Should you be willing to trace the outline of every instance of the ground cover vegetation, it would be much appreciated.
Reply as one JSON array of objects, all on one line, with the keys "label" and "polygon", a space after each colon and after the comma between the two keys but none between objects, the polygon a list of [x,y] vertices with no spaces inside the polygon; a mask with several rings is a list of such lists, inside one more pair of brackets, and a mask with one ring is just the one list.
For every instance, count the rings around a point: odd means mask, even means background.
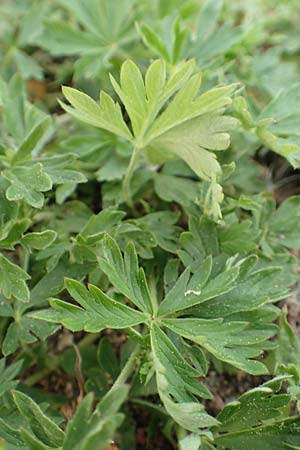
[{"label": "ground cover vegetation", "polygon": [[300,449],[300,311],[299,286],[300,214],[300,3],[296,0],[155,0],[2,0],[0,7],[0,450],[25,450],[275,450]]}]

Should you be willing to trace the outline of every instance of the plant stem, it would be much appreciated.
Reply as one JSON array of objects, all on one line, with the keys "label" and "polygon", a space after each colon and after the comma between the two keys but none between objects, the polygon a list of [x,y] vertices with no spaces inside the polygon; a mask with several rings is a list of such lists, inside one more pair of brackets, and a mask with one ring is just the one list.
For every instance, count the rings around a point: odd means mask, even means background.
[{"label": "plant stem", "polygon": [[137,344],[126,363],[122,369],[119,375],[111,388],[111,391],[120,385],[124,384],[132,373],[135,368],[136,364],[136,360],[138,355],[140,351],[140,344]]},{"label": "plant stem", "polygon": [[133,151],[123,182],[123,192],[124,198],[127,204],[130,208],[133,208],[133,203],[131,195],[130,186],[131,179],[138,160],[140,148],[136,146],[134,146]]}]

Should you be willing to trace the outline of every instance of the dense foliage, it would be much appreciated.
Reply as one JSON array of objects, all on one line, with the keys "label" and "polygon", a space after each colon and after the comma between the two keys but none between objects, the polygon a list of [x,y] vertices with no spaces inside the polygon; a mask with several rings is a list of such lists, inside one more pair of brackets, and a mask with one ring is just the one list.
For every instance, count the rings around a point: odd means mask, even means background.
[{"label": "dense foliage", "polygon": [[187,0],[1,0],[0,11],[0,450],[132,450],[136,449],[221,450],[283,450],[300,448],[300,306],[298,294],[300,235],[300,80],[299,1],[288,0]]}]

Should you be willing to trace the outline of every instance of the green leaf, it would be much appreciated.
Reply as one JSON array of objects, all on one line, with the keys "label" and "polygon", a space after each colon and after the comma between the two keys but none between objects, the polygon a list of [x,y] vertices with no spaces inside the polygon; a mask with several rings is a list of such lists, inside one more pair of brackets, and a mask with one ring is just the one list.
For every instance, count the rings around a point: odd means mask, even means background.
[{"label": "green leaf", "polygon": [[209,318],[214,317],[226,317],[234,313],[245,311],[252,311],[266,304],[286,298],[289,293],[288,286],[290,282],[280,268],[271,266],[255,270],[238,280],[236,287],[229,292],[215,299],[211,299],[208,308],[205,303],[196,306],[193,312],[200,317],[205,317]]},{"label": "green leaf", "polygon": [[74,155],[70,154],[64,155],[58,155],[46,158],[40,158],[40,162],[42,163],[44,171],[50,178],[53,184],[74,183],[83,183],[88,182],[86,178],[82,173],[77,170],[70,169],[75,159]]},{"label": "green leaf", "polygon": [[291,403],[291,399],[289,395],[279,393],[283,383],[289,377],[281,376],[269,381],[258,387],[247,392],[241,396],[235,401],[226,405],[218,416],[219,423],[218,432],[236,432],[248,428],[259,426],[264,422],[271,420],[276,420],[284,418],[287,410],[287,406]]},{"label": "green leaf", "polygon": [[113,347],[110,341],[107,337],[103,337],[100,341],[97,351],[97,358],[99,365],[103,371],[107,373],[111,376],[114,381],[119,374],[120,370],[119,363]]},{"label": "green leaf", "polygon": [[299,220],[300,212],[300,200],[298,196],[292,196],[287,199],[281,203],[279,207],[272,215],[269,222],[269,238],[272,243],[273,241],[275,245],[279,244],[291,249],[300,249],[300,240],[299,236],[300,230]]},{"label": "green leaf", "polygon": [[[216,158],[215,154],[207,150],[225,150],[229,145],[230,141],[230,137],[227,132],[235,127],[236,123],[234,119],[226,116],[222,117],[210,114],[204,114],[198,119],[189,120],[186,124],[176,126],[169,132],[164,133],[159,137],[154,139],[151,144],[161,151],[166,151],[172,153],[186,162],[198,176],[209,181],[216,180],[221,173],[221,168]],[[179,139],[181,143],[180,147],[177,144]]]},{"label": "green leaf", "polygon": [[96,215],[92,215],[86,223],[82,230],[80,232],[79,236],[89,242],[100,239],[100,237],[103,237],[104,233],[112,232],[115,226],[120,224],[123,217],[124,217],[125,213],[121,211],[110,209],[105,209]]},{"label": "green leaf", "polygon": [[161,38],[159,34],[158,34],[151,28],[146,24],[142,24],[139,26],[139,30],[145,44],[153,51],[161,57],[167,62],[169,63],[171,62],[169,53],[167,48],[165,44]]},{"label": "green leaf", "polygon": [[[193,367],[184,359],[180,352],[162,330],[157,326],[153,326],[151,329],[151,343],[152,349],[156,359],[155,364],[159,369],[159,364],[165,368],[165,381],[168,385],[168,393],[177,400],[183,402],[194,401],[196,396],[207,398],[211,398],[211,395],[205,386],[202,385],[197,379],[203,371]],[[163,380],[158,379],[160,384]]]},{"label": "green leaf", "polygon": [[3,238],[0,242],[0,247],[5,248],[10,250],[14,250],[14,246],[21,241],[24,233],[27,230],[31,223],[31,219],[25,219],[24,217],[24,219],[16,221],[10,221],[10,222],[6,224],[6,229],[4,228],[2,234]]},{"label": "green leaf", "polygon": [[128,386],[123,384],[119,384],[114,386],[101,400],[97,406],[97,411],[99,411],[103,416],[108,417],[116,413],[127,398],[129,390]]},{"label": "green leaf", "polygon": [[[267,387],[262,387],[243,395],[240,400],[233,405],[228,405],[221,414],[218,419],[224,420],[224,428],[233,426],[228,433],[221,434],[216,437],[216,443],[219,449],[232,450],[246,448],[250,450],[284,450],[288,448],[295,449],[299,448],[300,442],[300,420],[299,416],[287,418],[281,418],[280,408],[284,408],[287,403],[287,396],[283,395],[279,395],[272,397],[272,390]],[[257,421],[253,414],[257,414],[257,417],[269,419],[262,423]],[[236,429],[235,424],[243,425],[245,428]],[[261,409],[265,406],[272,409]],[[245,417],[240,417],[241,413]],[[250,404],[250,409],[247,408]]]},{"label": "green leaf", "polygon": [[89,291],[79,282],[75,280],[66,279],[65,283],[70,294],[82,307],[76,306],[57,299],[51,300],[52,310],[44,310],[31,314],[32,317],[52,322],[60,322],[72,331],[83,330],[90,332],[97,332],[107,328],[121,329],[140,324],[144,322],[148,319],[147,315],[131,308],[107,296],[96,286],[89,285]]},{"label": "green leaf", "polygon": [[30,450],[50,450],[54,448],[45,445],[31,433],[24,429],[21,430],[21,435],[24,441],[29,447]]},{"label": "green leaf", "polygon": [[178,244],[178,238],[181,228],[175,225],[178,221],[178,215],[175,213],[167,211],[158,211],[146,215],[136,221],[150,231],[155,238],[158,245],[163,249],[169,252],[174,253],[176,252]]},{"label": "green leaf", "polygon": [[42,193],[48,191],[52,188],[52,182],[49,176],[44,172],[42,164],[38,163],[28,166],[16,166],[11,169],[7,169],[3,171],[3,176],[10,182],[10,186],[6,192],[7,199],[11,201],[16,201],[24,199],[26,203],[35,208],[39,208],[43,207],[44,197]]},{"label": "green leaf", "polygon": [[51,126],[52,122],[50,117],[46,116],[36,125],[32,129],[26,137],[18,149],[16,154],[13,159],[14,163],[26,160],[26,159],[42,145],[46,137]]},{"label": "green leaf", "polygon": [[23,269],[16,265],[11,262],[0,253],[0,290],[5,297],[9,298],[13,296],[19,300],[25,302],[29,301],[29,290],[25,281],[31,278]]},{"label": "green leaf", "polygon": [[73,88],[67,87],[63,87],[63,93],[67,99],[75,109],[73,109],[61,102],[61,106],[68,112],[76,118],[89,124],[101,128],[103,128],[128,140],[131,140],[131,134],[123,119],[120,106],[112,100],[110,96],[102,92],[100,96],[100,104],[97,103],[87,95]]},{"label": "green leaf", "polygon": [[142,268],[139,269],[137,255],[133,244],[129,242],[125,251],[123,257],[115,240],[108,235],[106,235],[103,242],[103,256],[100,255],[99,262],[100,267],[107,276],[113,285],[123,294],[127,297],[137,306],[146,313],[152,313],[153,309],[151,297],[147,284],[144,272]]},{"label": "green leaf", "polygon": [[[193,60],[181,63],[171,68],[167,76],[164,63],[160,61],[154,61],[147,70],[144,81],[141,71],[130,59],[123,63],[120,73],[120,85],[111,75],[111,81],[115,91],[126,108],[134,135],[134,140],[123,119],[120,107],[106,94],[102,92],[100,96],[100,105],[85,94],[70,88],[64,88],[64,94],[75,109],[62,105],[66,110],[81,120],[112,132],[133,142],[136,153],[141,149],[145,149],[159,155],[163,162],[171,156],[183,159],[195,171],[197,175],[209,181],[215,181],[221,173],[221,168],[211,150],[225,150],[229,145],[229,136],[228,132],[236,126],[237,121],[231,117],[223,116],[224,108],[231,103],[231,97],[237,85],[230,85],[209,90],[199,96],[198,92],[201,84],[201,76],[200,72],[193,74],[195,65]],[[182,146],[177,145],[179,139]],[[169,99],[168,104],[163,108]]]},{"label": "green leaf", "polygon": [[266,368],[261,362],[250,359],[256,357],[261,354],[264,348],[264,341],[275,335],[276,327],[272,325],[253,326],[244,322],[224,322],[223,319],[215,319],[211,320],[187,318],[181,318],[179,319],[162,319],[162,323],[174,332],[198,344],[210,352],[218,359],[254,375],[263,374],[268,373]]},{"label": "green leaf", "polygon": [[10,391],[10,390],[15,388],[18,383],[19,382],[15,380],[15,378],[19,373],[21,369],[23,364],[22,360],[12,363],[9,365],[5,367],[6,362],[4,358],[0,359],[0,396],[2,396],[5,392]]},{"label": "green leaf", "polygon": [[[252,116],[248,109],[247,103],[244,97],[236,97],[233,104],[235,116],[239,119],[245,130],[247,130],[256,136],[264,145],[266,147],[274,151],[284,157],[295,167],[299,167],[300,151],[300,146],[297,138],[298,136],[293,135],[289,136],[288,133],[283,133],[283,136],[280,135],[280,128],[278,135],[277,132],[276,127],[272,128],[271,124],[273,120],[266,115],[272,112],[266,108],[265,112],[255,119]],[[281,102],[286,100],[286,91],[281,98]],[[293,97],[297,99],[295,91],[298,91],[298,86],[293,92]]]},{"label": "green leaf", "polygon": [[45,230],[41,232],[37,232],[27,233],[22,239],[22,244],[31,249],[35,249],[39,250],[44,249],[50,246],[55,240],[57,236],[56,232],[52,230]]},{"label": "green leaf", "polygon": [[236,285],[235,281],[239,273],[238,267],[234,267],[218,275],[215,279],[209,280],[210,275],[212,268],[212,258],[208,257],[190,279],[190,270],[186,269],[184,273],[180,277],[172,289],[167,295],[159,307],[158,312],[160,316],[173,313],[207,301],[224,293],[232,290]]},{"label": "green leaf", "polygon": [[244,222],[238,223],[225,224],[219,228],[218,232],[220,244],[221,251],[233,255],[238,253],[241,254],[246,254],[254,250],[256,246],[255,244],[255,240],[259,234],[253,229],[251,220],[245,220]]},{"label": "green leaf", "polygon": [[15,321],[10,324],[8,328],[3,342],[2,349],[3,354],[7,356],[15,352],[18,348],[21,343],[26,344],[30,344],[35,342],[38,340],[45,341],[48,336],[51,335],[57,331],[59,327],[56,325],[51,324],[38,320],[33,319],[29,313],[20,316],[20,313],[16,310],[13,314]]},{"label": "green leaf", "polygon": [[[220,110],[231,103],[230,95],[232,94],[236,87],[235,85],[217,88],[208,91],[198,97],[196,97],[200,88],[201,80],[201,76],[198,74],[192,76],[189,80],[180,90],[163,113],[158,118],[154,123],[147,134],[147,142],[151,142],[174,128],[177,130],[184,130],[184,128],[176,128],[184,123],[204,114],[204,122],[200,121],[193,121],[191,125],[186,128],[187,132],[192,130],[196,140],[197,137],[195,128],[200,125],[199,135],[202,139],[205,145],[216,150],[222,150],[229,145],[229,140],[228,135],[222,134],[223,132],[236,126],[236,121],[230,117],[226,117],[222,118],[211,113]],[[208,127],[208,136],[204,135],[204,127]],[[220,136],[209,137],[215,133],[221,133]]]},{"label": "green leaf", "polygon": [[128,0],[116,0],[113,9],[109,0],[101,0],[100,3],[94,0],[88,0],[84,2],[81,0],[60,0],[59,4],[68,10],[63,13],[72,16],[72,21],[61,20],[57,20],[55,16],[49,18],[44,26],[43,33],[39,38],[39,43],[54,55],[59,56],[79,56],[75,65],[75,76],[78,78],[98,78],[105,68],[111,65],[109,63],[119,59],[119,52],[127,51],[128,44],[135,42],[137,33],[134,26],[139,10],[139,5],[136,1]]},{"label": "green leaf", "polygon": [[78,444],[82,439],[87,424],[91,414],[92,409],[93,395],[89,393],[82,401],[75,413],[71,421],[69,421],[66,429],[64,442],[63,446],[63,450],[73,450]]},{"label": "green leaf", "polygon": [[14,391],[13,394],[14,400],[18,409],[22,415],[26,420],[35,436],[43,443],[51,447],[58,447],[62,446],[64,435],[63,431],[43,413],[39,406],[28,396],[18,391]]},{"label": "green leaf", "polygon": [[139,135],[143,129],[144,124],[147,117],[148,107],[146,100],[146,92],[143,78],[139,69],[132,61],[128,60],[123,63],[120,74],[120,87],[116,82],[112,76],[111,80],[114,88],[120,98],[126,109],[130,118],[135,137]]},{"label": "green leaf", "polygon": [[[151,329],[151,346],[156,374],[157,385],[160,397],[167,411],[174,419],[179,424],[190,431],[199,432],[199,429],[214,425],[216,421],[206,413],[203,406],[197,402],[195,396],[200,396],[206,398],[210,398],[210,394],[206,387],[195,379],[201,375],[194,367],[187,363],[170,339],[167,336],[157,325],[153,325]],[[171,399],[174,398],[178,403]]]},{"label": "green leaf", "polygon": [[274,369],[275,373],[278,366],[283,365],[287,366],[290,364],[298,364],[300,356],[300,341],[295,331],[291,326],[288,321],[286,312],[282,311],[280,315],[279,320],[279,331],[278,336],[277,345],[273,353],[274,361],[275,365]]},{"label": "green leaf", "polygon": [[173,201],[178,203],[184,206],[184,207],[188,207],[194,203],[199,195],[200,191],[200,183],[186,178],[173,176],[162,173],[157,173],[154,177],[154,182],[155,190],[158,196],[163,200],[169,202]]}]

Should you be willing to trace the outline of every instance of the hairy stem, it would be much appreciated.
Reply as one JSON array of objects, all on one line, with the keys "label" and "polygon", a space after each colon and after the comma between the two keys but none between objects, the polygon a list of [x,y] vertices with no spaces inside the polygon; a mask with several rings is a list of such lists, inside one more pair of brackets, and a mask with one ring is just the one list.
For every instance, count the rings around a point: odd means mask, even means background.
[{"label": "hairy stem", "polygon": [[133,148],[133,152],[131,156],[130,162],[127,169],[123,182],[123,192],[124,198],[127,204],[130,208],[133,208],[133,203],[131,195],[130,185],[131,179],[137,163],[139,155],[140,149],[140,148],[136,146]]}]

